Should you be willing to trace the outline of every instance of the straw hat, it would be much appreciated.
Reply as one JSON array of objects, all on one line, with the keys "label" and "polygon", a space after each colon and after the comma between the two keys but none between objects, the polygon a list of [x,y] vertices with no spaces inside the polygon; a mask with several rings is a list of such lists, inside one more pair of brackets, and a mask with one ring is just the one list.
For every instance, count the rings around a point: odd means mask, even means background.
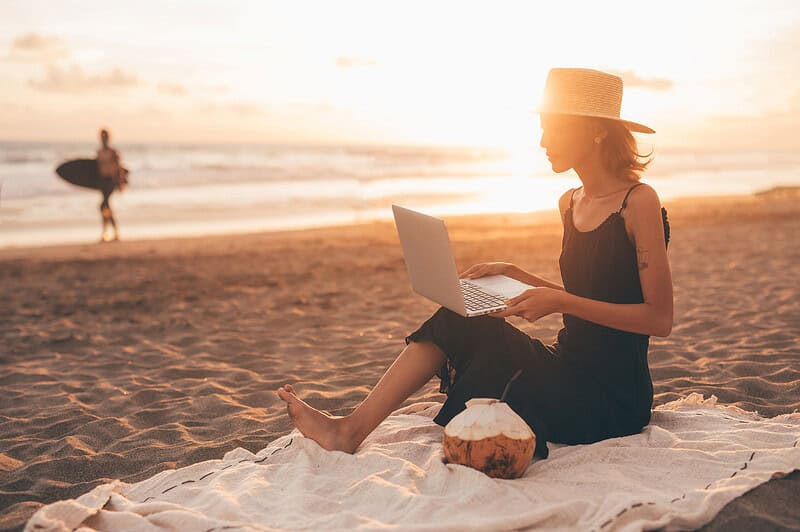
[{"label": "straw hat", "polygon": [[618,121],[633,131],[644,133],[656,133],[653,129],[641,124],[619,118],[623,91],[623,82],[620,77],[597,70],[577,68],[552,68],[549,73],[545,85],[544,94],[541,107],[536,112],[543,113],[565,114],[596,117]]}]

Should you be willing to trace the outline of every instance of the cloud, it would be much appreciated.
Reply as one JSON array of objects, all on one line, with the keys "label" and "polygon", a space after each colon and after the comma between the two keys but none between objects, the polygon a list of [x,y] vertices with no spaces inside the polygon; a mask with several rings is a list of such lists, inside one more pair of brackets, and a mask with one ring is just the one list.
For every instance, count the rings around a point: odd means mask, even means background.
[{"label": "cloud", "polygon": [[62,42],[60,38],[53,36],[46,36],[35,33],[30,33],[17,38],[12,45],[12,50],[29,51],[37,51],[61,46]]},{"label": "cloud", "polygon": [[613,72],[621,77],[626,88],[637,87],[659,91],[666,91],[671,89],[673,85],[672,80],[661,78],[649,78],[649,79],[641,77],[633,71],[629,71]]},{"label": "cloud", "polygon": [[797,135],[797,117],[800,112],[800,91],[797,91],[784,102],[765,111],[749,115],[737,115],[729,114],[708,116],[697,126],[681,134],[681,139],[684,143],[709,146],[721,150],[772,150],[797,152],[800,148],[800,139]]},{"label": "cloud", "polygon": [[186,87],[178,83],[163,82],[159,84],[158,89],[160,93],[170,95],[176,95],[178,96],[187,95],[189,91]]},{"label": "cloud", "polygon": [[65,58],[69,56],[69,51],[61,38],[49,35],[44,35],[32,32],[16,38],[12,44],[7,59],[14,61],[53,61]]},{"label": "cloud", "polygon": [[28,80],[31,86],[40,90],[50,92],[63,92],[67,93],[86,92],[96,90],[114,90],[130,88],[142,84],[138,77],[119,68],[115,68],[102,73],[90,74],[85,72],[80,66],[76,65],[66,68],[49,65],[43,78]]},{"label": "cloud", "polygon": [[341,56],[336,59],[336,66],[343,69],[350,68],[371,68],[377,65],[377,62],[373,59],[369,58],[345,56]]}]

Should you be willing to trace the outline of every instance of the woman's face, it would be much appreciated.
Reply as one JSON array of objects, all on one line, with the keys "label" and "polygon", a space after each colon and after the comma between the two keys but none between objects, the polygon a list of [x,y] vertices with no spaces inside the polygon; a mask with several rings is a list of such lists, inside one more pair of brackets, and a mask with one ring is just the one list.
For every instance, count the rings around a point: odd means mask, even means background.
[{"label": "woman's face", "polygon": [[540,145],[545,150],[554,172],[561,173],[581,164],[596,148],[594,140],[598,133],[596,125],[591,118],[580,116],[544,113],[539,116],[542,133]]}]

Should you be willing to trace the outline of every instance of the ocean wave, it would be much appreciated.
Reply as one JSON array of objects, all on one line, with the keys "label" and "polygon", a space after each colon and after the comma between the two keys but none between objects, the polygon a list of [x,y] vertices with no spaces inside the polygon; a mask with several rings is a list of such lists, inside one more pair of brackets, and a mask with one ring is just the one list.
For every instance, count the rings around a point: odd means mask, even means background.
[{"label": "ocean wave", "polygon": [[[180,146],[149,144],[118,145],[123,162],[132,172],[131,187],[139,189],[188,188],[205,185],[270,184],[288,182],[316,187],[325,182],[352,185],[370,185],[378,182],[396,180],[419,182],[441,179],[471,179],[552,176],[549,167],[533,146],[524,156],[511,154],[501,149],[465,147],[265,145],[202,145]],[[800,154],[785,152],[707,152],[656,150],[653,165],[643,177],[662,181],[676,191],[692,192],[700,180],[711,190],[729,191],[734,186],[738,191],[755,183],[760,187],[797,181],[800,170]],[[0,180],[4,181],[4,197],[30,197],[41,195],[70,193],[72,189],[56,177],[53,170],[59,161],[93,153],[93,144],[45,143],[0,143]]]},{"label": "ocean wave", "polygon": [[40,154],[7,154],[0,157],[0,163],[13,165],[14,164],[40,163],[49,162],[51,161],[51,157]]}]

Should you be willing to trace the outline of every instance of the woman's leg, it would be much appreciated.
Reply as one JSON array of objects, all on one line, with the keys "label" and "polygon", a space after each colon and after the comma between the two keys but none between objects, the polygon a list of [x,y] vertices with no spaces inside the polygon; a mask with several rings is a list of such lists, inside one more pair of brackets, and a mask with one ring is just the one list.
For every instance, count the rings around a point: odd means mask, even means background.
[{"label": "woman's leg", "polygon": [[412,394],[418,390],[430,380],[445,361],[445,354],[440,348],[431,342],[411,342],[401,353],[361,404],[349,415],[341,417],[334,417],[313,408],[298,398],[292,386],[286,385],[277,391],[278,396],[287,403],[287,409],[294,424],[303,435],[314,440],[324,448],[330,450],[338,450],[353,453],[364,439],[393,411]]}]

